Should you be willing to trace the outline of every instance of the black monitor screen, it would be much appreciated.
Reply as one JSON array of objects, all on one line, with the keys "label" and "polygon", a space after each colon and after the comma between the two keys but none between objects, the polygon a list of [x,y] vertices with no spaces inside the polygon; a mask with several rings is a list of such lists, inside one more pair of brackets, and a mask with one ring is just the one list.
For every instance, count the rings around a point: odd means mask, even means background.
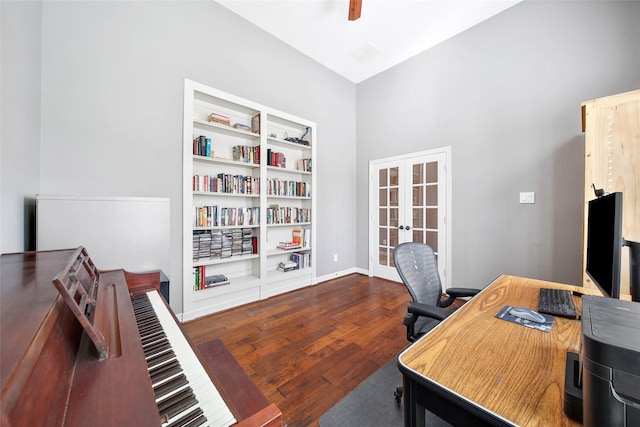
[{"label": "black monitor screen", "polygon": [[620,283],[621,253],[623,244],[622,233],[622,193],[617,192],[589,201],[588,218],[587,243],[586,272],[605,295],[615,298],[620,298]]}]

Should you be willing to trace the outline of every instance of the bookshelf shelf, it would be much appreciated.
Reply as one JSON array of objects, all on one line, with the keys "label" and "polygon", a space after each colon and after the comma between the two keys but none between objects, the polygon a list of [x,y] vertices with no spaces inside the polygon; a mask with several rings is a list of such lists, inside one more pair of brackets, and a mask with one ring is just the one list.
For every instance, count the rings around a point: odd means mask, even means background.
[{"label": "bookshelf shelf", "polygon": [[[189,80],[185,80],[183,135],[183,281],[183,322],[188,320],[313,284],[315,279],[315,224],[313,215],[316,211],[315,189],[316,175],[310,165],[316,151],[317,131],[315,123]],[[304,232],[308,244],[303,248],[286,250],[275,249],[280,242],[292,240],[292,234]],[[230,283],[207,288],[205,281],[216,275],[224,275]],[[199,191],[193,190],[241,188],[237,183],[242,181],[244,189],[259,189],[251,192]],[[285,272],[277,270],[280,265],[286,265],[293,260],[307,267]],[[267,218],[288,218],[291,211],[295,218],[311,221],[267,223]],[[251,225],[210,225],[240,222],[251,222]]]},{"label": "bookshelf shelf", "polygon": [[258,198],[261,196],[258,194],[234,193],[218,192],[211,192],[193,191],[193,194],[199,196],[204,196],[209,197],[207,196],[224,197],[232,197],[253,198]]},{"label": "bookshelf shelf", "polygon": [[259,139],[260,135],[252,132],[241,129],[237,129],[227,125],[210,122],[198,119],[193,120],[194,127],[198,127],[215,129],[217,131],[228,133],[232,135]]},{"label": "bookshelf shelf", "polygon": [[251,259],[255,259],[260,256],[257,254],[253,254],[249,255],[234,255],[230,257],[217,259],[204,260],[194,261],[193,264],[194,267],[200,266],[204,266],[222,264],[245,261]]},{"label": "bookshelf shelf", "polygon": [[305,145],[298,143],[282,140],[278,139],[268,138],[268,143],[272,145],[272,146],[276,146],[284,148],[290,148],[310,152],[312,151],[312,147],[309,145]]},{"label": "bookshelf shelf", "polygon": [[312,249],[308,247],[301,247],[303,248],[291,249],[272,249],[267,251],[267,256],[275,256],[282,255],[287,253],[304,252],[309,251]]},{"label": "bookshelf shelf", "polygon": [[221,164],[232,166],[250,168],[259,168],[260,166],[259,164],[246,162],[237,161],[229,159],[216,157],[208,157],[197,155],[193,155],[194,162],[205,162]]},{"label": "bookshelf shelf", "polygon": [[267,166],[267,170],[270,174],[271,175],[271,172],[276,173],[284,173],[302,175],[312,175],[312,172],[308,171],[299,170],[297,169],[283,168],[272,166]]}]

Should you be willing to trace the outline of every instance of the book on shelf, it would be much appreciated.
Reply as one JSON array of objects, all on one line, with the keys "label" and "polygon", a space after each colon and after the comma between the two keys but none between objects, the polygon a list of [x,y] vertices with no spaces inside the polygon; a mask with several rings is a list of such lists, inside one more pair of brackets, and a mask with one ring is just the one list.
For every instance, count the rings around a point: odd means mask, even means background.
[{"label": "book on shelf", "polygon": [[302,245],[303,243],[303,230],[301,229],[293,229],[292,232],[292,242],[298,244],[298,245]]},{"label": "book on shelf", "polygon": [[303,242],[303,247],[307,248],[310,247],[311,230],[309,229],[304,229],[303,235],[303,239],[302,244]]},{"label": "book on shelf", "polygon": [[260,132],[260,113],[257,113],[259,114],[254,115],[251,120],[251,132],[259,134]]}]

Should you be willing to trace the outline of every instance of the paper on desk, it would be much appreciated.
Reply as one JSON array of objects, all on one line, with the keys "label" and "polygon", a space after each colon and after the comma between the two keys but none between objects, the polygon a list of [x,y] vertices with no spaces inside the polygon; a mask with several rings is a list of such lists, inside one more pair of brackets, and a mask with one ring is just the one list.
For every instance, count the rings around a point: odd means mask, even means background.
[{"label": "paper on desk", "polygon": [[554,322],[554,317],[541,313],[540,314],[546,319],[546,323],[539,323],[516,317],[509,314],[509,312],[513,307],[507,305],[498,312],[495,317],[504,320],[521,325],[527,327],[539,330],[546,332],[550,332],[552,326]]}]

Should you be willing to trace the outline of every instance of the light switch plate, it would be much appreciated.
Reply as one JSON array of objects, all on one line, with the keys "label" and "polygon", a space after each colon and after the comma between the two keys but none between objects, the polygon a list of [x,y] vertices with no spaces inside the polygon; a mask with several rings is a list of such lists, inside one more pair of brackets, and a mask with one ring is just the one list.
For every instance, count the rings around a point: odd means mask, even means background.
[{"label": "light switch plate", "polygon": [[535,202],[535,193],[533,192],[520,192],[519,199],[520,203],[523,204],[534,204]]}]

